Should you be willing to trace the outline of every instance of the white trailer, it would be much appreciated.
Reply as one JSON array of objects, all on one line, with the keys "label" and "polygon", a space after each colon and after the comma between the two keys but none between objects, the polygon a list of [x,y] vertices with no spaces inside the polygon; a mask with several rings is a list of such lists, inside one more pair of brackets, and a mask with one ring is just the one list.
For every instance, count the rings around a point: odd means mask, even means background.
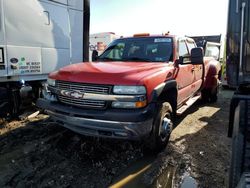
[{"label": "white trailer", "polygon": [[[11,111],[17,112],[21,102],[20,98],[29,94],[37,95],[42,81],[46,80],[49,73],[71,63],[82,62],[88,51],[84,56],[84,47],[83,40],[87,38],[89,25],[89,21],[84,18],[86,12],[89,20],[89,0],[0,0],[0,114],[6,112],[11,105]],[[31,90],[36,92],[31,93]]]},{"label": "white trailer", "polygon": [[120,38],[120,36],[115,34],[116,33],[110,32],[102,32],[100,33],[90,34],[89,39],[89,60],[92,60],[92,54],[95,49],[98,53],[100,55],[109,44],[114,40]]}]

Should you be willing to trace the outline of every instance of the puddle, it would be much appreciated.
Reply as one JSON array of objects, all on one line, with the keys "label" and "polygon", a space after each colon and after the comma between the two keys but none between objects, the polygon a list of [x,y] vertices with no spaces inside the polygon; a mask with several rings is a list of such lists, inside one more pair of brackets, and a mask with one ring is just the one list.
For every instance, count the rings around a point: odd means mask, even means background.
[{"label": "puddle", "polygon": [[[172,188],[176,186],[175,177],[177,168],[178,167],[171,163],[167,164],[166,168],[162,170],[161,174],[156,178],[147,174],[148,178],[152,178],[153,182],[149,184],[145,184],[142,180],[143,175],[147,173],[147,171],[153,170],[152,169],[154,164],[155,156],[153,157],[145,157],[136,162],[129,168],[117,178],[115,179],[113,184],[109,187],[112,188],[132,188],[136,187],[147,188]],[[198,186],[196,180],[190,176],[189,172],[185,172],[182,177],[182,181],[178,185],[179,188],[197,188]]]},{"label": "puddle", "polygon": [[189,176],[185,176],[183,180],[183,183],[181,184],[181,188],[197,188],[197,183],[194,178],[193,178]]},{"label": "puddle", "polygon": [[168,166],[160,176],[153,182],[152,186],[149,187],[153,188],[172,188],[174,182],[173,182],[176,170],[176,167],[170,164],[168,164]]},{"label": "puddle", "polygon": [[141,159],[137,161],[128,168],[120,175],[116,178],[114,180],[112,185],[110,185],[110,188],[126,188],[143,187],[147,187],[147,186],[143,184],[142,179],[143,174],[149,169],[150,169],[152,164],[155,159],[155,156],[151,156],[149,157],[144,157]]},{"label": "puddle", "polygon": [[[142,181],[143,177],[144,174],[153,167],[153,162],[155,161],[156,157],[157,156],[152,156],[150,157],[145,157],[142,159],[138,161],[129,168],[122,174],[117,178],[115,179],[113,184],[109,187],[112,188],[132,188],[136,187],[147,188],[172,188],[173,184],[173,180],[175,175],[176,168],[174,165],[168,164],[168,165],[159,176],[158,178],[154,180],[152,184],[150,185]],[[150,178],[154,178],[152,177],[147,177]]]}]

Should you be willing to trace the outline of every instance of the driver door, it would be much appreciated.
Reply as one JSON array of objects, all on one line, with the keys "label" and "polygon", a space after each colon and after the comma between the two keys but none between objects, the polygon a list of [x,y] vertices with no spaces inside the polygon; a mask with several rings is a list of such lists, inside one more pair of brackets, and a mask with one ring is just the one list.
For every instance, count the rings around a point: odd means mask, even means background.
[{"label": "driver door", "polygon": [[195,80],[194,66],[191,62],[190,57],[190,53],[188,49],[187,44],[185,39],[182,39],[178,40],[178,52],[180,60],[182,57],[183,61],[179,64],[179,69],[176,80],[178,85],[178,105],[181,105],[193,95],[195,91],[195,89],[193,86],[193,84]]},{"label": "driver door", "polygon": [[[201,64],[197,64],[199,65],[193,65],[192,69],[193,77],[194,75],[194,80],[192,84],[193,95],[194,94],[200,89],[200,88],[202,84],[203,78],[203,65]],[[189,51],[189,54],[191,54],[191,50],[196,47],[196,45],[194,41],[189,39],[189,40],[186,41],[187,46]]]}]

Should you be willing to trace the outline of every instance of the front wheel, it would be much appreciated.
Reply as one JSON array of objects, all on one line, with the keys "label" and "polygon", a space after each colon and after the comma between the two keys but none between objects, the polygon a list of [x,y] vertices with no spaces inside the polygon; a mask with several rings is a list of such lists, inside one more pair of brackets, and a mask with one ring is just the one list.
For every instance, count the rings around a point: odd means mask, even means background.
[{"label": "front wheel", "polygon": [[158,106],[157,111],[154,118],[152,131],[150,135],[147,139],[145,143],[145,149],[148,150],[156,152],[158,152],[164,149],[166,146],[170,137],[173,127],[173,112],[170,103],[166,102],[156,105]]}]

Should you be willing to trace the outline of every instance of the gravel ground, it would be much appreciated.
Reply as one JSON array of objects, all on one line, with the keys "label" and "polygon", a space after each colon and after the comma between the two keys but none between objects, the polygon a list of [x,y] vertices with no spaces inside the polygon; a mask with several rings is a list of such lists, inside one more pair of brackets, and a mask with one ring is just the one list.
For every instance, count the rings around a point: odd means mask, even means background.
[{"label": "gravel ground", "polygon": [[[28,120],[19,120],[8,122],[1,119],[0,126],[0,187],[106,187],[114,182],[112,181],[138,160],[143,160],[144,156],[139,143],[134,143],[110,140],[97,139],[81,136],[70,131],[53,123],[47,115],[41,114],[36,117]],[[214,104],[205,104],[198,102],[177,120],[177,126],[171,136],[170,142],[166,150],[159,154],[153,163],[153,167],[145,173],[143,177],[148,184],[152,184],[159,175],[163,172],[169,161],[176,166],[175,187],[179,187],[187,175],[190,176],[196,180],[198,187],[227,187],[227,183],[230,155],[230,140],[227,136],[227,130],[230,99],[232,95],[233,91],[221,90],[219,97],[218,102]]]}]

